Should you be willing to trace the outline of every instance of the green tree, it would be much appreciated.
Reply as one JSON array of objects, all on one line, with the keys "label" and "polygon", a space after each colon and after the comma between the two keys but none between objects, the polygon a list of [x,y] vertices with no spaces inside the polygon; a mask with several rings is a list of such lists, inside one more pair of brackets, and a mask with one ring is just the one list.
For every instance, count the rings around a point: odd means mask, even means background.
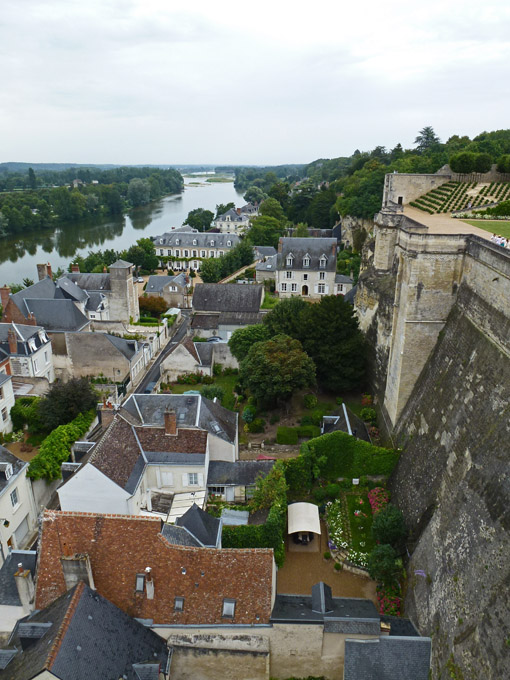
[{"label": "green tree", "polygon": [[134,178],[130,180],[128,188],[128,198],[134,208],[149,203],[151,199],[151,187],[148,181],[140,178]]},{"label": "green tree", "polygon": [[277,503],[286,498],[287,492],[287,486],[285,474],[285,469],[282,461],[277,461],[269,473],[265,477],[259,476],[256,481],[256,487],[254,491],[251,503],[254,510],[270,509]]},{"label": "green tree", "polygon": [[492,156],[488,153],[480,153],[476,155],[474,165],[474,170],[478,173],[486,173],[490,171],[492,166]]},{"label": "green tree", "polygon": [[204,283],[216,283],[223,278],[223,266],[221,260],[223,258],[210,258],[202,260],[200,271],[200,275]]},{"label": "green tree", "polygon": [[276,335],[283,334],[300,340],[302,327],[301,318],[304,311],[310,305],[300,297],[297,296],[281,300],[269,313],[264,316],[263,322],[269,332],[271,337]]},{"label": "green tree", "polygon": [[230,202],[226,204],[217,204],[216,207],[216,212],[215,219],[229,211],[231,209],[235,209],[235,204],[234,202]]},{"label": "green tree", "polygon": [[232,354],[240,362],[245,358],[251,348],[255,343],[269,340],[270,336],[268,328],[262,324],[254,324],[234,331],[228,343]]},{"label": "green tree", "polygon": [[368,561],[368,570],[371,578],[379,583],[387,586],[394,584],[397,580],[402,568],[402,564],[397,558],[397,554],[390,544],[382,544],[376,546],[369,556]]},{"label": "green tree", "polygon": [[400,551],[403,547],[407,535],[407,531],[402,513],[396,506],[389,504],[375,515],[372,525],[372,533],[376,542],[382,544],[389,544],[396,550]]},{"label": "green tree", "polygon": [[279,238],[285,233],[285,228],[278,219],[270,216],[264,216],[262,215],[255,218],[251,221],[252,225],[248,233],[247,238],[253,245],[262,246],[270,246],[277,247]]},{"label": "green tree", "polygon": [[209,229],[214,216],[213,212],[201,208],[197,208],[189,212],[184,224],[196,229],[201,232],[205,231]]},{"label": "green tree", "polygon": [[37,186],[37,182],[34,170],[30,167],[28,170],[28,181],[29,187],[33,190],[35,190]]},{"label": "green tree", "polygon": [[451,157],[449,163],[452,170],[454,172],[462,174],[467,174],[471,173],[475,171],[475,154],[471,152],[464,151],[454,155]]},{"label": "green tree", "polygon": [[276,199],[272,198],[268,198],[260,204],[259,210],[259,214],[264,216],[276,218],[280,223],[285,221],[285,217],[283,209],[280,203]]},{"label": "green tree", "polygon": [[436,147],[441,143],[439,138],[434,131],[433,127],[427,126],[420,130],[414,142],[417,146],[416,150],[420,153],[428,152]]},{"label": "green tree", "polygon": [[307,305],[300,315],[297,333],[307,354],[313,359],[317,367],[317,378],[319,383],[331,391],[340,392],[360,387],[365,373],[365,342],[352,306],[345,302],[342,296],[322,296],[319,304]]},{"label": "green tree", "polygon": [[298,238],[308,238],[310,235],[308,229],[308,225],[305,223],[298,223],[295,228],[295,230],[292,235],[293,237]]},{"label": "green tree", "polygon": [[271,406],[289,399],[296,390],[315,384],[315,365],[303,350],[300,342],[284,335],[278,335],[270,340],[254,344],[241,364],[240,375],[241,384],[248,389],[260,405]]},{"label": "green tree", "polygon": [[253,203],[260,203],[267,197],[263,190],[259,187],[252,185],[247,190],[243,197],[245,201]]},{"label": "green tree", "polygon": [[87,380],[83,378],[74,378],[66,382],[54,382],[46,394],[39,402],[38,410],[42,426],[45,430],[50,431],[61,425],[68,423],[81,414],[95,408],[97,404],[97,395]]}]

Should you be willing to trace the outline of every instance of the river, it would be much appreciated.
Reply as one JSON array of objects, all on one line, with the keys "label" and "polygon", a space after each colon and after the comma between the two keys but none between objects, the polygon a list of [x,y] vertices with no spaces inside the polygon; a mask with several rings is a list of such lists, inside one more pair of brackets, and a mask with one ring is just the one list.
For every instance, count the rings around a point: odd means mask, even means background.
[{"label": "river", "polygon": [[[75,222],[53,229],[47,229],[0,240],[0,285],[22,282],[25,277],[37,280],[37,263],[50,262],[54,272],[60,267],[66,269],[76,255],[86,255],[90,250],[109,249],[122,250],[128,248],[140,238],[162,234],[173,226],[181,226],[190,211],[197,208],[208,209],[215,213],[217,204],[233,202],[240,207],[243,203],[242,194],[235,190],[232,182],[206,182],[205,179],[185,178],[185,188],[182,194],[168,196],[147,206],[135,209],[130,214],[115,220],[109,219],[98,222]],[[199,182],[198,186],[189,182]]]}]

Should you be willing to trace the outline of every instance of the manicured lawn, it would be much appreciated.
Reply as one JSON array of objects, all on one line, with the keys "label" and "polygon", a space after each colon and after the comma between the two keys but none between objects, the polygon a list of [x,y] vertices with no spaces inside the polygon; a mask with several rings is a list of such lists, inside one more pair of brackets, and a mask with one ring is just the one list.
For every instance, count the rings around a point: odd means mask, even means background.
[{"label": "manicured lawn", "polygon": [[468,224],[482,229],[491,233],[495,233],[510,239],[510,221],[498,220],[461,220]]},{"label": "manicured lawn", "polygon": [[[351,532],[351,547],[355,550],[368,553],[372,550],[375,545],[371,532],[372,520],[372,511],[365,492],[358,494],[346,494]],[[354,512],[359,513],[357,516]]]},{"label": "manicured lawn", "polygon": [[261,309],[272,309],[278,304],[279,300],[279,298],[269,294],[266,292],[264,296],[264,298],[263,302],[261,306]]},{"label": "manicured lawn", "polygon": [[[234,393],[233,395],[234,388],[238,381],[238,375],[222,375],[220,376],[215,376],[214,382],[213,384],[221,387],[224,391],[224,397],[222,400],[222,405],[230,410],[234,410],[235,402]],[[194,385],[173,383],[171,386],[171,392],[174,394],[182,394],[190,390],[194,390],[201,391],[205,385],[199,384]]]}]

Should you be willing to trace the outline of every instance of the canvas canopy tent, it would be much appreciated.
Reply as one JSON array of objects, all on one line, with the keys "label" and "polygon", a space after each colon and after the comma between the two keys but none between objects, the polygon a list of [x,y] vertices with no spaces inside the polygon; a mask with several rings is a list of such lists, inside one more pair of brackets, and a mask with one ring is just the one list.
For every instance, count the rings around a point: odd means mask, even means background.
[{"label": "canvas canopy tent", "polygon": [[288,505],[288,534],[311,532],[320,535],[321,532],[318,506],[310,503],[301,502]]}]

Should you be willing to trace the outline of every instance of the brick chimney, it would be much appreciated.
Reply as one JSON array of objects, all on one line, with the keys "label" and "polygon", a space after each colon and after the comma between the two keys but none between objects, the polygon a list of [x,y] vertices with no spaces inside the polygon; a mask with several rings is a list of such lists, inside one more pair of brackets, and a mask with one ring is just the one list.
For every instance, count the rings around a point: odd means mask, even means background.
[{"label": "brick chimney", "polygon": [[74,263],[72,263],[71,266],[71,272],[74,273],[80,273],[79,265]]},{"label": "brick chimney", "polygon": [[237,208],[237,214],[240,215],[241,215],[241,208]]},{"label": "brick chimney", "polygon": [[35,326],[36,324],[36,319],[33,313],[34,312],[29,312],[27,317],[26,324]]},{"label": "brick chimney", "polygon": [[278,253],[282,253],[283,241],[283,237],[280,237],[278,245]]},{"label": "brick chimney", "polygon": [[337,245],[338,244],[334,243],[332,245],[332,253],[333,257],[336,257],[337,249]]},{"label": "brick chimney", "polygon": [[176,414],[175,410],[166,409],[164,415],[165,435],[173,435],[173,436],[177,435]]},{"label": "brick chimney", "polygon": [[9,328],[8,333],[9,354],[17,354],[17,338],[16,333],[13,328]]},{"label": "brick chimney", "polygon": [[30,570],[25,570],[22,563],[18,563],[18,568],[14,575],[14,577],[20,601],[25,612],[28,613],[34,610],[34,600],[35,588]]},{"label": "brick chimney", "polygon": [[105,266],[103,266],[103,273],[107,273],[107,267]]},{"label": "brick chimney", "polygon": [[99,419],[103,430],[107,429],[113,420],[115,415],[115,411],[111,403],[103,399],[103,402],[99,410]]},{"label": "brick chimney", "polygon": [[47,270],[47,275],[48,277],[52,278],[52,268],[50,263],[48,262],[46,266]]},{"label": "brick chimney", "polygon": [[0,288],[1,304],[2,304],[4,315],[5,313],[6,307],[9,300],[9,298],[11,290],[9,286],[8,285],[4,285],[4,286]]}]

